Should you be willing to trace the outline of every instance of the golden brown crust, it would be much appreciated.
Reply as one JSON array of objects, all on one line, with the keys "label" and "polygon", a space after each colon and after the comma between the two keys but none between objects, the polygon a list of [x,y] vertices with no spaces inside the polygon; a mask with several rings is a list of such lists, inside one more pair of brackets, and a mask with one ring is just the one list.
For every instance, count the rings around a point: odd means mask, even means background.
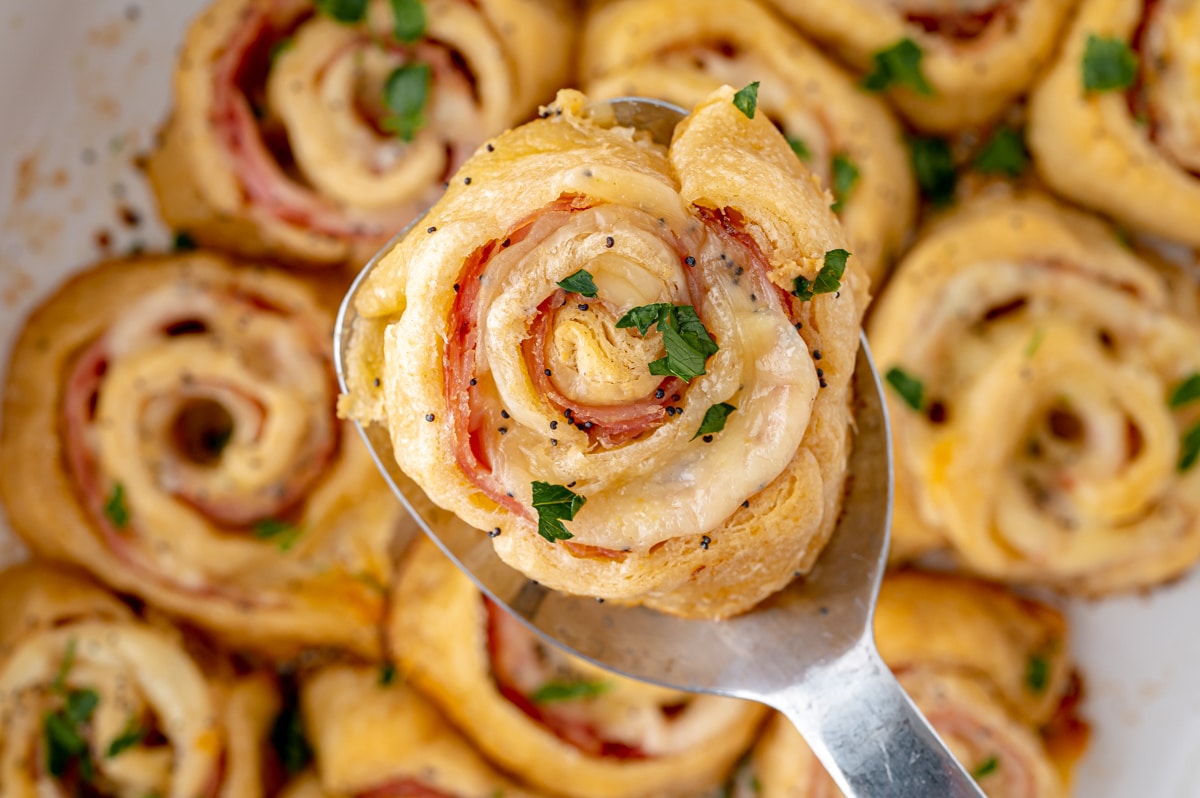
[{"label": "golden brown crust", "polygon": [[245,267],[236,269],[212,255],[195,254],[102,264],[71,279],[30,318],[17,343],[8,376],[0,437],[0,492],[14,528],[36,552],[85,567],[109,584],[251,647],[283,651],[305,644],[345,646],[368,655],[376,652],[388,570],[387,543],[399,510],[351,428],[333,418],[333,377],[329,358],[330,316],[307,285],[281,274]]},{"label": "golden brown crust", "polygon": [[[725,88],[704,102],[677,128],[670,153],[625,129],[604,127],[582,112],[583,96],[564,92],[549,117],[514,130],[469,162],[420,229],[388,253],[363,287],[343,411],[365,423],[387,421],[401,467],[434,499],[480,529],[501,529],[494,542],[500,558],[555,589],[646,603],[669,612],[720,617],[746,609],[811,565],[832,530],[840,505],[849,440],[850,384],[868,281],[852,256],[837,293],[821,293],[804,303],[787,296],[797,276],[815,278],[827,252],[848,247],[823,192],[765,117],[748,118],[732,104],[733,89]],[[630,307],[656,302],[694,305],[721,348],[687,387],[651,376],[645,364],[662,354],[660,338],[614,327]],[[531,481],[577,485],[590,502],[569,525],[573,540],[559,545],[540,538],[531,502]],[[555,405],[554,390],[568,395],[567,407],[650,410],[659,420],[631,425],[635,435],[608,444]],[[581,268],[594,270],[602,293],[589,302],[548,306],[557,283]],[[713,441],[691,440],[708,408],[724,400],[739,407]],[[548,319],[546,372],[578,376],[570,385],[541,380],[535,325]],[[743,443],[753,437],[757,457],[745,459]]]}]

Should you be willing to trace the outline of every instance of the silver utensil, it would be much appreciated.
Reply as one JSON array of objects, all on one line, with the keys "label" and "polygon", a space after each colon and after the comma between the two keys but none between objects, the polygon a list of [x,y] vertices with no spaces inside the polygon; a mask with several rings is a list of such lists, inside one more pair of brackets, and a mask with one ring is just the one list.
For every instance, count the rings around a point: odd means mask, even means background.
[{"label": "silver utensil", "polygon": [[[856,428],[848,490],[837,530],[812,571],[747,614],[724,621],[689,620],[550,591],[501,562],[486,535],[447,512],[417,512],[430,503],[396,464],[388,431],[377,424],[359,428],[381,471],[416,523],[482,590],[548,640],[582,658],[626,676],[685,691],[716,694],[760,701],[787,715],[844,793],[853,798],[980,798],[983,794],[910,701],[876,650],[872,626],[873,611],[886,560],[892,499],[892,468],[887,415],[881,385],[863,337],[856,365]],[[593,105],[599,118],[645,130],[665,145],[684,111],[664,103],[631,97]],[[366,266],[342,303],[335,329],[336,369],[345,391],[344,359],[356,317],[354,298],[368,272],[417,222],[412,223]]]}]

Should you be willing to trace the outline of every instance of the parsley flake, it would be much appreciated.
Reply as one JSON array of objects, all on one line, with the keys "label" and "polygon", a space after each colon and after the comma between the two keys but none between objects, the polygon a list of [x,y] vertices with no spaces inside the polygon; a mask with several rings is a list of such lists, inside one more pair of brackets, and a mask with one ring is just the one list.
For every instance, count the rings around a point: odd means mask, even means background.
[{"label": "parsley flake", "polygon": [[431,81],[431,67],[423,63],[411,63],[396,68],[387,78],[384,88],[384,103],[390,113],[382,122],[383,128],[407,142],[411,142],[417,133],[426,123],[423,111],[428,98]]},{"label": "parsley flake", "polygon": [[193,251],[198,248],[197,242],[189,232],[180,230],[175,233],[173,239],[172,248],[174,252],[184,252]]},{"label": "parsley flake", "polygon": [[145,730],[137,723],[136,719],[131,717],[127,723],[124,731],[111,741],[106,752],[106,758],[113,758],[141,742],[145,736]]},{"label": "parsley flake", "polygon": [[816,294],[835,293],[841,289],[840,281],[844,273],[847,261],[850,253],[843,249],[837,249],[826,252],[824,259],[824,264],[814,279],[810,280],[802,276],[795,277],[794,287],[791,293],[802,301],[810,301]]},{"label": "parsley flake", "polygon": [[1028,658],[1026,666],[1025,679],[1026,684],[1033,692],[1040,693],[1046,689],[1049,681],[1049,663],[1045,656],[1034,654]]},{"label": "parsley flake", "polygon": [[1169,399],[1169,407],[1173,408],[1177,408],[1187,404],[1200,398],[1200,373],[1193,373],[1177,386],[1172,393]]},{"label": "parsley flake", "polygon": [[722,402],[710,406],[703,417],[700,427],[690,440],[701,436],[713,434],[722,431],[730,414],[738,408],[728,403]]},{"label": "parsley flake", "polygon": [[422,0],[391,0],[394,21],[393,30],[396,39],[402,42],[415,42],[425,35],[427,24],[426,12]]},{"label": "parsley flake", "polygon": [[552,543],[558,540],[565,540],[575,537],[564,526],[563,521],[573,520],[580,509],[587,501],[586,497],[575,493],[567,487],[539,481],[532,481],[532,506],[538,514],[538,532],[543,538]]},{"label": "parsley flake", "polygon": [[1127,89],[1135,82],[1138,66],[1138,58],[1126,42],[1118,38],[1106,38],[1092,34],[1087,38],[1081,66],[1084,92],[1103,92]]},{"label": "parsley flake", "polygon": [[893,367],[885,374],[885,380],[895,391],[905,403],[914,410],[921,411],[924,405],[924,387],[921,380],[909,374],[899,367]]},{"label": "parsley flake", "polygon": [[873,56],[874,65],[872,71],[862,80],[862,86],[871,92],[881,92],[893,85],[904,86],[921,95],[931,96],[935,93],[921,71],[921,62],[923,53],[919,45],[910,38],[904,38],[893,45],[877,52]]},{"label": "parsley flake", "polygon": [[366,13],[368,0],[316,0],[317,11],[342,23],[356,23],[362,21]]},{"label": "parsley flake", "polygon": [[831,167],[832,173],[832,189],[835,199],[831,209],[836,213],[840,213],[844,208],[846,202],[860,175],[858,168],[848,156],[840,153],[833,156]]},{"label": "parsley flake", "polygon": [[940,138],[911,136],[908,140],[910,148],[910,161],[922,193],[935,207],[943,207],[953,201],[956,184],[956,172],[953,157],[948,143]]},{"label": "parsley flake", "polygon": [[1177,472],[1185,473],[1195,466],[1200,457],[1200,423],[1196,423],[1182,438],[1180,455],[1177,465]]},{"label": "parsley flake", "polygon": [[306,768],[313,760],[313,752],[305,733],[300,707],[296,701],[287,702],[275,721],[270,737],[274,751],[288,776],[295,776]]},{"label": "parsley flake", "polygon": [[656,303],[650,305],[635,307],[622,316],[616,323],[617,328],[636,327],[642,335],[646,335],[651,325],[656,325],[656,329],[662,335],[666,356],[650,363],[649,370],[651,374],[662,376],[676,376],[686,381],[706,373],[705,366],[708,357],[716,353],[719,349],[692,306]]},{"label": "parsley flake", "polygon": [[287,521],[274,518],[267,518],[256,521],[252,527],[253,536],[259,540],[274,542],[281,551],[287,551],[293,547],[302,533],[302,528]]},{"label": "parsley flake", "polygon": [[549,681],[537,689],[530,698],[535,703],[539,704],[592,698],[603,694],[612,688],[612,682],[597,681],[563,682]]},{"label": "parsley flake", "polygon": [[77,644],[75,638],[70,638],[67,643],[63,658],[51,686],[54,692],[60,694],[65,694],[66,688],[66,680],[73,665],[75,660]]},{"label": "parsley flake", "polygon": [[593,276],[586,270],[582,269],[555,283],[561,288],[569,292],[576,293],[582,296],[595,299],[598,295],[598,290],[593,280]]},{"label": "parsley flake", "polygon": [[47,712],[43,720],[47,770],[55,777],[62,777],[73,762],[77,762],[84,781],[90,780],[94,771],[87,743],[82,729],[91,719],[99,702],[99,695],[92,689],[68,691],[64,706],[58,710]]},{"label": "parsley flake", "polygon": [[387,687],[394,683],[397,675],[397,671],[395,665],[391,663],[387,663],[381,667],[378,678],[378,685],[382,687]]},{"label": "parsley flake", "polygon": [[129,523],[129,511],[125,499],[124,489],[122,483],[116,482],[103,508],[104,515],[112,524],[118,530],[124,529]]},{"label": "parsley flake", "polygon": [[738,108],[747,118],[753,119],[756,113],[758,92],[760,82],[756,81],[751,83],[735,93],[732,101],[734,106]]},{"label": "parsley flake", "polygon": [[650,327],[655,324],[664,325],[673,307],[670,303],[656,303],[648,305],[638,306],[626,312],[615,324],[615,328],[623,328],[636,327],[642,336],[646,335]]},{"label": "parsley flake", "polygon": [[269,61],[273,66],[279,56],[293,48],[295,43],[293,37],[290,36],[277,40],[271,47],[269,53]]},{"label": "parsley flake", "polygon": [[1003,174],[1013,178],[1020,176],[1028,166],[1029,158],[1021,133],[1015,129],[1004,127],[996,130],[973,161],[976,171],[985,174]]},{"label": "parsley flake", "polygon": [[805,141],[797,137],[787,137],[787,141],[794,154],[802,161],[810,161],[812,157],[812,153]]},{"label": "parsley flake", "polygon": [[971,776],[976,780],[981,779],[995,772],[999,766],[999,759],[995,756],[991,756],[974,768],[971,772]]}]

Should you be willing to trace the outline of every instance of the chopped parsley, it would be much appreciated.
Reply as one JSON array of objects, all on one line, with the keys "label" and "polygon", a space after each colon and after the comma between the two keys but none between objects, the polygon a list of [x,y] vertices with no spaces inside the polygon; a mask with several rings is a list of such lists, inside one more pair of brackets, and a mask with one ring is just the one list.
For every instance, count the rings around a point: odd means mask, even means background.
[{"label": "chopped parsley", "polygon": [[113,758],[141,742],[145,736],[145,730],[137,723],[136,719],[131,717],[127,723],[125,730],[110,743],[106,752],[106,758]]},{"label": "chopped parsley", "polygon": [[395,665],[391,663],[386,663],[381,667],[378,678],[378,685],[382,687],[386,687],[391,685],[395,682],[397,674]]},{"label": "chopped parsley", "polygon": [[612,688],[612,682],[598,681],[563,682],[550,681],[545,683],[534,692],[530,697],[533,702],[539,704],[592,698],[603,694]]},{"label": "chopped parsley", "polygon": [[1082,81],[1085,92],[1103,92],[1127,89],[1135,83],[1138,67],[1138,57],[1125,41],[1114,37],[1108,38],[1090,34],[1086,43],[1081,66],[1082,70]]},{"label": "chopped parsley", "polygon": [[862,80],[862,86],[871,92],[881,92],[893,85],[904,86],[921,95],[931,96],[935,93],[921,71],[921,62],[923,53],[919,45],[910,38],[904,38],[893,45],[877,52],[873,56],[874,65],[872,71]]},{"label": "chopped parsley", "polygon": [[390,0],[393,13],[393,31],[396,39],[402,42],[415,42],[425,35],[427,24],[426,12],[422,0]]},{"label": "chopped parsley", "polygon": [[953,200],[956,184],[956,172],[953,157],[948,143],[940,138],[928,137],[910,136],[908,140],[910,149],[910,161],[920,188],[925,197],[935,206],[940,207],[947,205]]},{"label": "chopped parsley", "polygon": [[1025,681],[1030,690],[1036,693],[1042,693],[1048,685],[1050,668],[1049,663],[1045,656],[1038,654],[1029,655],[1026,666]]},{"label": "chopped parsley", "polygon": [[977,171],[984,174],[1003,174],[1013,178],[1020,176],[1028,166],[1029,158],[1021,133],[1013,128],[1003,127],[995,131],[974,160],[974,166]]},{"label": "chopped parsley", "polygon": [[342,23],[356,23],[363,20],[367,10],[368,0],[316,0],[315,4],[319,12]]},{"label": "chopped parsley", "polygon": [[914,410],[921,411],[924,405],[924,387],[921,380],[909,374],[899,367],[893,367],[885,374],[885,380],[908,406]]},{"label": "chopped parsley", "polygon": [[431,67],[423,63],[411,63],[396,68],[387,78],[384,88],[384,103],[390,114],[381,122],[384,129],[394,134],[404,141],[411,142],[419,130],[425,125],[424,108],[427,102],[431,83]]},{"label": "chopped parsley", "polygon": [[844,208],[846,202],[860,175],[858,168],[848,156],[840,153],[834,155],[831,166],[832,176],[832,189],[835,199],[831,209],[836,213],[840,213]]},{"label": "chopped parsley", "polygon": [[555,283],[561,288],[569,292],[576,293],[582,296],[595,299],[598,295],[598,290],[593,280],[593,276],[586,270],[582,269]]},{"label": "chopped parsley", "polygon": [[302,528],[290,522],[275,518],[266,518],[255,522],[252,527],[252,533],[256,539],[264,541],[273,541],[281,551],[286,551],[292,548],[302,534]]},{"label": "chopped parsley", "polygon": [[716,353],[719,348],[699,318],[693,306],[663,303],[654,304],[632,308],[618,320],[615,326],[619,328],[636,327],[641,335],[645,336],[652,325],[656,325],[656,329],[662,335],[666,356],[650,363],[649,370],[651,374],[662,376],[674,375],[686,381],[706,373],[705,366],[708,357]]},{"label": "chopped parsley", "polygon": [[794,281],[794,287],[791,293],[802,301],[810,301],[816,294],[834,293],[839,291],[841,287],[840,281],[844,273],[847,261],[850,253],[843,249],[835,249],[825,253],[824,264],[814,279],[810,280],[802,276],[797,276]]},{"label": "chopped parsley", "polygon": [[999,766],[999,759],[995,756],[991,756],[982,762],[971,771],[972,778],[979,780],[995,772]]},{"label": "chopped parsley", "polygon": [[732,101],[734,106],[738,108],[747,118],[753,119],[756,114],[758,91],[761,82],[755,81],[736,92]]},{"label": "chopped parsley", "polygon": [[1044,329],[1041,327],[1036,327],[1024,351],[1025,358],[1030,358],[1037,352],[1044,340]]},{"label": "chopped parsley", "polygon": [[116,482],[103,508],[104,515],[112,524],[118,530],[124,529],[129,523],[129,511],[125,499],[124,489],[122,483]]},{"label": "chopped parsley", "polygon": [[58,779],[64,776],[73,763],[78,764],[80,775],[89,782],[94,774],[94,768],[83,729],[90,721],[99,702],[99,695],[92,689],[66,691],[64,705],[57,710],[47,712],[43,719],[43,728],[47,770]]},{"label": "chopped parsley", "polygon": [[586,502],[586,497],[575,493],[565,486],[538,481],[532,481],[532,506],[538,514],[538,533],[549,542],[571,539],[574,535],[565,528],[563,521],[573,520],[579,510]]},{"label": "chopped parsley", "polygon": [[1188,471],[1195,466],[1200,456],[1200,423],[1196,423],[1182,438],[1180,455],[1177,465],[1178,472],[1183,473]]},{"label": "chopped parsley", "polygon": [[186,231],[178,231],[174,234],[172,248],[174,252],[184,252],[196,250],[198,246],[196,241],[192,235]]},{"label": "chopped parsley", "polygon": [[271,47],[269,54],[269,62],[273,65],[279,56],[293,48],[295,43],[293,37],[289,36],[276,41]]},{"label": "chopped parsley", "polygon": [[1177,408],[1187,404],[1200,398],[1200,373],[1193,373],[1177,386],[1171,394],[1168,403],[1171,408]]},{"label": "chopped parsley", "polygon": [[691,440],[701,436],[714,434],[722,431],[730,414],[738,408],[728,403],[722,402],[713,405],[708,408],[696,433],[692,436]]},{"label": "chopped parsley", "polygon": [[797,137],[792,137],[788,136],[786,140],[795,155],[802,161],[808,161],[812,159],[812,154],[805,141]]},{"label": "chopped parsley", "polygon": [[66,680],[73,665],[75,660],[77,644],[75,639],[71,637],[68,641],[59,669],[51,685],[53,692],[60,694],[65,694],[66,688]]},{"label": "chopped parsley", "polygon": [[300,708],[298,702],[293,700],[285,704],[284,708],[276,718],[270,737],[273,748],[282,766],[289,777],[295,776],[306,768],[313,759],[313,753],[306,736]]}]

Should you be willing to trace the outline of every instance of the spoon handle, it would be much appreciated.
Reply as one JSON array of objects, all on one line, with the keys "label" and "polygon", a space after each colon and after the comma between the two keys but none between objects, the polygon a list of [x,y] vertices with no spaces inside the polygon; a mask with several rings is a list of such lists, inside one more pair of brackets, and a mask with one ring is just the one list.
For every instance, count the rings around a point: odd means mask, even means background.
[{"label": "spoon handle", "polygon": [[955,759],[911,701],[879,655],[869,635],[841,657],[829,664],[811,669],[804,680],[772,695],[767,702],[785,714],[794,724],[847,798],[984,798],[984,793]]}]

